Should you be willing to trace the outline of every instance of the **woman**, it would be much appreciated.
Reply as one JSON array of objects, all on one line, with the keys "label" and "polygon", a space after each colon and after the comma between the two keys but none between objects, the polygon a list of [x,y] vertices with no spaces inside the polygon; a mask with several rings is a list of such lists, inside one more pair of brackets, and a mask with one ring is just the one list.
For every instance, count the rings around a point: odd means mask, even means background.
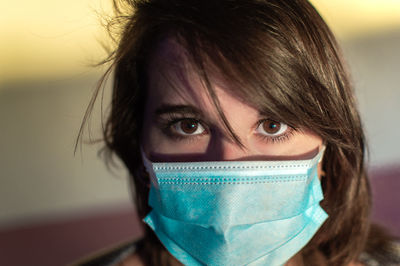
[{"label": "woman", "polygon": [[368,260],[377,260],[384,265],[397,262],[390,256],[390,244],[368,221],[371,197],[364,165],[364,137],[349,78],[334,36],[310,3],[304,0],[223,0],[219,1],[189,0],[150,0],[115,3],[118,25],[123,25],[117,49],[111,56],[114,79],[112,104],[104,134],[107,149],[124,162],[132,177],[138,212],[147,225],[144,238],[127,257],[118,259],[116,263],[138,265],[284,265],[368,265]]}]

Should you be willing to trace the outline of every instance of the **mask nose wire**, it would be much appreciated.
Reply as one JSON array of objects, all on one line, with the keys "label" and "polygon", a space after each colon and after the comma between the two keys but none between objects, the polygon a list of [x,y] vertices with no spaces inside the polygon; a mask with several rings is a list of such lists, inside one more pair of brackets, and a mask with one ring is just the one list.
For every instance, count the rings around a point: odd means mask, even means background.
[{"label": "mask nose wire", "polygon": [[[140,147],[140,150],[142,159],[145,169],[149,175],[150,181],[155,188],[159,188],[159,187],[155,172],[154,172],[152,163],[146,156],[142,147]],[[324,153],[326,148],[325,144],[323,144],[316,157],[310,160],[311,162],[317,160],[317,163],[320,163],[322,161]],[[147,184],[147,183],[141,176],[141,182],[146,183],[146,186]]]}]

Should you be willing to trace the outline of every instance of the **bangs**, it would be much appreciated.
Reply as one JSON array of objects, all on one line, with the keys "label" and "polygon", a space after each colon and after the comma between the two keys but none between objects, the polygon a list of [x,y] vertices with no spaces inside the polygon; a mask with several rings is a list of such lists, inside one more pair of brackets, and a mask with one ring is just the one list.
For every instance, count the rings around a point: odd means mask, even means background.
[{"label": "bangs", "polygon": [[[145,1],[136,7],[141,10],[140,16],[134,18],[135,23],[132,27],[139,41],[131,58],[139,64],[137,76],[145,76],[146,64],[159,43],[168,37],[176,40],[185,50],[190,64],[198,74],[217,110],[223,123],[235,141],[241,143],[233,131],[220,107],[213,84],[213,77],[218,77],[228,84],[227,91],[274,120],[288,124],[294,127],[310,129],[323,138],[328,139],[341,145],[345,136],[353,135],[352,128],[344,126],[353,115],[346,106],[353,105],[351,86],[340,57],[335,39],[324,21],[309,3],[301,4],[296,1],[256,1],[246,2],[236,1],[196,2],[196,6],[186,5],[175,5],[175,0],[167,3],[161,1],[149,8]],[[133,35],[126,35],[126,42],[128,47]]]},{"label": "bangs", "polygon": [[273,120],[286,123],[295,127],[309,128],[315,121],[327,120],[323,116],[321,104],[325,99],[321,96],[325,90],[324,86],[305,64],[301,54],[287,42],[283,43],[274,33],[262,28],[245,26],[252,30],[236,30],[236,32],[243,32],[241,36],[235,35],[226,36],[201,32],[194,32],[192,27],[189,32],[181,29],[177,34],[176,40],[183,46],[187,53],[188,59],[203,83],[220,116],[221,120],[236,141],[240,143],[221,109],[215,91],[215,79],[223,80],[224,89],[247,104],[253,107]]}]

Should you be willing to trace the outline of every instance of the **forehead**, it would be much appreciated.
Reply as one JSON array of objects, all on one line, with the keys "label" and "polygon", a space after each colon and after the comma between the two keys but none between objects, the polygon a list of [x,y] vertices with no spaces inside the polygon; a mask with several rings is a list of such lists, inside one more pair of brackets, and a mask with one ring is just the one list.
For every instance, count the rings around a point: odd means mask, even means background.
[{"label": "forehead", "polygon": [[[209,70],[207,74],[214,95],[211,97],[203,78],[198,73],[195,66],[190,60],[185,48],[173,39],[166,39],[158,45],[151,58],[148,69],[148,95],[146,107],[148,112],[153,113],[159,106],[166,105],[189,105],[201,111],[203,115],[216,121],[221,118],[221,111],[226,116],[228,112],[233,112],[233,107],[239,108],[249,114],[255,114],[259,112],[256,109],[251,107],[243,98],[236,95],[233,88],[234,84],[228,82],[216,71]],[[212,98],[216,98],[221,109],[217,110],[215,103]]]},{"label": "forehead", "polygon": [[[212,102],[203,77],[199,74],[199,72],[191,60],[186,49],[174,39],[168,38],[160,42],[156,47],[150,59],[147,71],[148,79],[148,104],[154,105],[158,105],[165,102],[175,104],[191,104],[201,109],[206,110],[213,109]],[[220,95],[229,91],[229,94],[232,94],[232,84],[228,84],[216,70],[214,69],[207,69],[207,76],[214,92]],[[240,97],[236,97],[238,101],[240,101]]]},{"label": "forehead", "polygon": [[[270,93],[264,93],[269,89],[267,85],[248,73],[253,71],[258,71],[262,66],[254,68],[257,64],[250,64],[247,69],[239,68],[244,64],[230,61],[220,55],[218,51],[207,49],[204,51],[194,51],[195,55],[192,56],[185,47],[177,39],[170,37],[162,40],[155,47],[148,61],[147,73],[148,81],[147,85],[148,104],[154,105],[163,101],[174,103],[191,103],[197,106],[201,109],[215,108],[216,104],[215,99],[217,102],[221,99],[215,96],[218,89],[230,95],[240,102],[253,107],[263,113],[272,114],[277,120],[281,117],[274,112],[271,112],[270,104],[273,99]],[[214,104],[199,106],[205,102]],[[201,66],[198,61],[195,62],[193,58],[200,60]]]},{"label": "forehead", "polygon": [[150,59],[147,71],[148,79],[148,91],[149,99],[154,100],[161,98],[165,100],[169,98],[175,98],[179,94],[193,94],[200,90],[194,88],[194,85],[200,85],[198,76],[193,69],[192,65],[189,62],[185,49],[173,39],[167,38],[160,42],[156,47]]}]

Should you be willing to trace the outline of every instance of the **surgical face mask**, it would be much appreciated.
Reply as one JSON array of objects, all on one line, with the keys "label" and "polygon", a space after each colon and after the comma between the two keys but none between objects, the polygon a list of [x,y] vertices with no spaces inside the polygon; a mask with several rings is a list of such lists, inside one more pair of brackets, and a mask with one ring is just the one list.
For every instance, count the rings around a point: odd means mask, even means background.
[{"label": "surgical face mask", "polygon": [[323,148],[316,157],[310,160],[280,161],[230,161],[208,162],[154,163],[142,156],[151,180],[149,204],[153,209],[144,220],[152,229],[169,252],[181,262],[186,265],[282,265],[306,245],[326,219],[327,215],[319,204],[323,196],[317,173],[317,166],[322,157]]}]

